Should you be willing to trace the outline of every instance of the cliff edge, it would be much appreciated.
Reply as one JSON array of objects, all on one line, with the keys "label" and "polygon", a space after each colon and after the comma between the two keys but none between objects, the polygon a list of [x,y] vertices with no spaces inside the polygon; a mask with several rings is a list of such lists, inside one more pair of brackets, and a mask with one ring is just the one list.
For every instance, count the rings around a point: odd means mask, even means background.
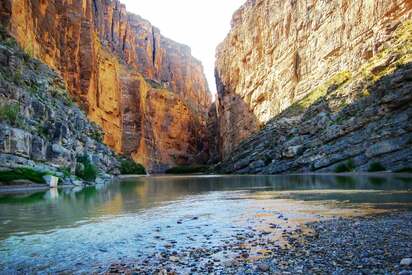
[{"label": "cliff edge", "polygon": [[411,26],[412,0],[378,1],[341,0],[337,1],[308,1],[248,0],[233,16],[231,32],[217,50],[216,74],[218,89],[218,102],[219,148],[222,161],[217,167],[218,171],[229,173],[280,173],[321,171],[326,172],[343,170],[350,171],[386,170],[399,171],[409,168],[412,155],[411,148],[411,75],[412,31]]},{"label": "cliff edge", "polygon": [[125,6],[118,1],[93,0],[71,1],[6,0],[0,2],[0,21],[16,39],[20,46],[32,56],[38,58],[60,73],[66,84],[71,96],[87,113],[89,118],[104,129],[104,142],[119,153],[132,156],[135,160],[147,166],[150,171],[162,171],[168,167],[206,161],[208,152],[206,125],[208,110],[212,101],[201,63],[191,56],[190,48],[163,37],[158,29],[139,16],[127,12]]}]

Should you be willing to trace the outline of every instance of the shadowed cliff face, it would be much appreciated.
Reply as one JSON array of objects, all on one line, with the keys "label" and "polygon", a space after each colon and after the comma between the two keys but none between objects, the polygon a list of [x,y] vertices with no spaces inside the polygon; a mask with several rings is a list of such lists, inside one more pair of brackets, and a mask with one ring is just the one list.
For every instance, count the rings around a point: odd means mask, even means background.
[{"label": "shadowed cliff face", "polygon": [[127,13],[125,6],[118,1],[94,0],[71,1],[17,0],[6,0],[1,3],[1,21],[26,51],[59,71],[64,79],[72,96],[88,112],[88,116],[103,128],[105,133],[104,142],[119,152],[130,155],[147,166],[151,170],[157,171],[162,167],[192,163],[197,161],[207,147],[206,128],[207,113],[211,102],[210,94],[201,63],[192,57],[190,48],[163,37],[158,30],[147,21],[136,15]]},{"label": "shadowed cliff face", "polygon": [[[410,171],[412,158],[412,19],[402,21],[391,34],[389,38],[376,54],[356,69],[340,71],[314,88],[305,96],[274,117],[260,130],[243,141],[225,158],[214,168],[223,173],[256,174],[272,174],[298,172],[366,172],[387,171],[400,172]],[[227,116],[237,114],[232,112],[222,112]],[[240,96],[233,96],[238,101]]]},{"label": "shadowed cliff face", "polygon": [[272,0],[248,0],[233,16],[231,32],[217,50],[216,72],[218,91],[218,107],[221,156],[226,158],[240,142],[255,133],[261,126],[295,103],[303,99],[314,89],[338,73],[344,71],[356,71],[359,67],[385,48],[399,24],[411,16],[412,0],[388,0],[378,1],[344,0],[333,1],[295,0],[286,1]]}]

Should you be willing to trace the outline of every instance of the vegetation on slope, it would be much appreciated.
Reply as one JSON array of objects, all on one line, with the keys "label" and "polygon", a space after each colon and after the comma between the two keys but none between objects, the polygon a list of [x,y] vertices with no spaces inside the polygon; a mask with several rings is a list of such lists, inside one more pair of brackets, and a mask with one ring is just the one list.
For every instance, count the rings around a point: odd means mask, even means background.
[{"label": "vegetation on slope", "polygon": [[22,122],[22,119],[20,113],[20,105],[17,103],[11,103],[9,104],[4,104],[0,105],[0,121],[4,121],[12,125],[17,127],[21,126]]},{"label": "vegetation on slope", "polygon": [[130,159],[126,159],[121,161],[120,171],[122,175],[145,175],[146,173],[144,166],[138,163],[137,163]]},{"label": "vegetation on slope", "polygon": [[79,157],[77,161],[78,161],[75,172],[76,176],[86,181],[90,182],[95,181],[98,175],[98,172],[96,167],[90,160],[87,156],[82,156],[84,157]]},{"label": "vegetation on slope", "polygon": [[353,160],[350,159],[344,163],[340,164],[335,168],[335,172],[338,173],[353,172],[355,169],[356,168]]},{"label": "vegetation on slope", "polygon": [[0,182],[2,182],[8,184],[12,183],[13,181],[20,180],[27,180],[36,183],[44,184],[45,182],[43,178],[45,176],[49,173],[37,171],[30,168],[16,168],[16,169],[8,171],[0,171]]},{"label": "vegetation on slope", "polygon": [[378,172],[385,171],[386,169],[382,164],[378,162],[373,162],[375,163],[371,163],[368,169],[368,172]]},{"label": "vegetation on slope", "polygon": [[204,173],[208,171],[209,167],[207,166],[198,165],[196,166],[181,166],[173,167],[165,171],[167,172],[164,173],[169,174],[195,174]]},{"label": "vegetation on slope", "polygon": [[289,109],[290,112],[294,114],[303,113],[301,112],[308,108],[321,98],[327,95],[329,92],[338,90],[342,86],[351,79],[351,73],[348,71],[343,71],[336,74],[312,91],[301,100],[293,104]]}]

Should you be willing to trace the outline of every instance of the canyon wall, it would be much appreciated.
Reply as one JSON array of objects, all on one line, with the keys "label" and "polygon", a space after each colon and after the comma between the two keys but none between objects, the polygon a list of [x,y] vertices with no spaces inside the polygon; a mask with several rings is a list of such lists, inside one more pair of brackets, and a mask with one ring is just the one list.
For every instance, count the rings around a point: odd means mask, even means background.
[{"label": "canyon wall", "polygon": [[[31,57],[21,49],[4,28],[0,27],[0,171],[13,172],[14,175],[20,175],[20,180],[27,179],[40,183],[38,177],[29,176],[38,173],[46,173],[58,176],[60,184],[69,185],[83,185],[92,181],[96,183],[102,183],[111,179],[111,175],[118,175],[121,171],[121,160],[115,152],[102,143],[103,132],[96,124],[90,122],[84,112],[79,109],[70,98],[66,89],[64,80],[56,72],[40,61]],[[29,168],[33,170],[28,175],[18,172],[20,168]],[[10,184],[10,178],[5,177],[3,172],[1,179],[1,184]],[[93,165],[85,175],[86,162]]]},{"label": "canyon wall", "polygon": [[25,51],[44,62],[61,73],[71,95],[82,108],[87,111],[89,117],[103,128],[105,133],[104,142],[118,152],[131,156],[148,167],[150,171],[162,171],[168,167],[207,160],[208,148],[206,133],[208,110],[212,101],[201,63],[191,56],[190,48],[163,37],[158,29],[145,20],[138,16],[127,12],[125,6],[118,1],[96,0],[69,1],[51,0],[5,0],[0,3],[0,20],[8,29]]},{"label": "canyon wall", "polygon": [[250,0],[234,14],[231,33],[218,48],[216,70],[219,98],[218,103],[219,141],[222,160],[215,168],[221,173],[262,174],[290,173],[294,172],[411,171],[412,151],[412,0],[359,1],[355,0],[319,1],[304,1]]},{"label": "canyon wall", "polygon": [[411,0],[382,0],[378,1],[350,0],[323,1],[315,0],[248,0],[234,15],[232,21],[232,29],[227,37],[217,50],[216,74],[218,89],[218,105],[221,158],[228,158],[241,141],[245,140],[289,107],[308,96],[314,89],[343,70],[356,71],[362,65],[387,47],[387,42],[391,39],[396,28],[410,16],[412,4]]}]

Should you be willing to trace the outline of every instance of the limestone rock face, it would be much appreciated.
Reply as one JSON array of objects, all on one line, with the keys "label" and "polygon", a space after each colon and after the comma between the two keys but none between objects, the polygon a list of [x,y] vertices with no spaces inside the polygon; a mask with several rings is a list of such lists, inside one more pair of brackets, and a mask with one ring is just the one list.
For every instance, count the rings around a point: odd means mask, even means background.
[{"label": "limestone rock face", "polygon": [[154,27],[147,21],[136,15],[127,12],[125,6],[118,1],[96,0],[67,1],[53,0],[49,1],[29,0],[6,0],[1,2],[0,20],[26,51],[60,72],[72,96],[87,112],[89,117],[103,128],[105,135],[104,142],[118,152],[134,156],[136,160],[144,160],[143,164],[151,168],[184,164],[189,161],[196,161],[198,155],[203,153],[203,148],[207,148],[207,141],[205,137],[207,114],[211,99],[201,63],[192,57],[190,48],[163,37],[158,29]]},{"label": "limestone rock face", "polygon": [[[305,96],[274,117],[257,132],[242,142],[221,162],[214,168],[223,173],[234,173],[247,174],[260,173],[264,174],[322,172],[366,172],[386,171],[403,172],[410,171],[412,159],[412,19],[405,19],[395,28],[388,39],[373,56],[357,68],[338,72],[318,85]],[[229,117],[232,113],[223,112]]]},{"label": "limestone rock face", "polygon": [[216,74],[218,89],[218,107],[221,157],[225,158],[236,146],[269,121],[296,102],[303,99],[314,89],[322,83],[343,70],[354,71],[384,48],[397,26],[411,15],[412,0],[384,0],[380,1],[352,0],[321,1],[313,0],[248,0],[233,16],[231,32],[217,50]]},{"label": "limestone rock face", "polygon": [[25,167],[29,167],[37,171],[43,171],[57,175],[62,179],[64,184],[71,184],[81,157],[87,157],[97,167],[102,181],[109,174],[119,174],[120,163],[115,152],[102,143],[103,134],[101,128],[88,120],[84,112],[79,109],[68,96],[64,81],[59,75],[37,59],[33,59],[19,48],[16,42],[6,33],[4,29],[0,27],[0,170],[10,170]]}]

